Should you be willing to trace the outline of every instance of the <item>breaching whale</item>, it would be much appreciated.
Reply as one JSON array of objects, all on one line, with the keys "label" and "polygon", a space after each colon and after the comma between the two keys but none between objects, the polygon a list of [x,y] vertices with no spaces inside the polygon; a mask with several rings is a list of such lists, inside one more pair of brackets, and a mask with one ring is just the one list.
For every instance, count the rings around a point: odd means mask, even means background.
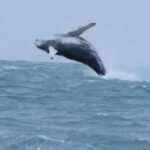
[{"label": "breaching whale", "polygon": [[87,65],[93,69],[96,73],[100,75],[104,75],[106,74],[106,70],[101,59],[95,49],[90,42],[89,42],[82,37],[81,38],[81,34],[90,28],[96,25],[96,23],[89,23],[88,25],[82,26],[75,30],[73,30],[64,34],[60,34],[52,35],[54,36],[50,39],[46,40],[39,39],[36,39],[35,43],[36,47],[42,50],[43,50],[51,55],[51,57],[52,59],[54,55],[60,55],[73,60],[83,63]]}]

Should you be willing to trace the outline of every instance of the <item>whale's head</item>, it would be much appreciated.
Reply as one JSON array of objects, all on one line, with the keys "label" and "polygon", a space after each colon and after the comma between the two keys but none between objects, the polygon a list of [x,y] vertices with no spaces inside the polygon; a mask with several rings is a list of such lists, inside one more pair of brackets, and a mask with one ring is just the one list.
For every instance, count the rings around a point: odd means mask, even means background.
[{"label": "whale's head", "polygon": [[45,52],[49,53],[49,49],[48,48],[49,44],[48,46],[48,41],[47,40],[37,39],[36,38],[35,43],[36,47],[40,49],[45,51]]}]

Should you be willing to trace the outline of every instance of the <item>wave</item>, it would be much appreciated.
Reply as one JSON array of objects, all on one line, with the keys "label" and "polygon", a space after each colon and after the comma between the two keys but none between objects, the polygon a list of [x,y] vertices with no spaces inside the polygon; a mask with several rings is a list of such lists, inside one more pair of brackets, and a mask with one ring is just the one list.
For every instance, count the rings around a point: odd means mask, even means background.
[{"label": "wave", "polygon": [[[142,67],[137,68],[133,68],[131,67],[122,69],[109,67],[108,66],[107,71],[105,76],[102,76],[102,79],[110,80],[115,79],[127,81],[135,81],[146,82],[150,82],[150,76],[149,78],[150,70],[150,69]],[[99,75],[98,75],[93,71],[89,69],[86,69],[85,67],[84,76],[84,77],[97,78],[99,78]]]},{"label": "wave", "polygon": [[108,73],[106,74],[107,75],[102,78],[105,79],[117,79],[121,80],[136,81],[141,81],[138,75],[134,73],[120,70],[114,70],[110,69]]},{"label": "wave", "polygon": [[3,68],[5,70],[17,70],[22,69],[20,67],[16,66],[4,65]]},{"label": "wave", "polygon": [[30,149],[40,150],[43,149],[45,150],[54,149],[60,149],[61,146],[61,149],[73,149],[75,146],[77,150],[80,149],[85,150],[83,149],[89,150],[93,149],[91,145],[89,144],[84,144],[76,142],[62,140],[61,139],[59,140],[60,139],[51,138],[47,136],[43,135],[37,135],[33,136],[22,136],[24,137],[20,138],[20,141],[9,145],[10,146],[6,149],[14,150],[23,149],[25,150]]},{"label": "wave", "polygon": [[[102,76],[102,79],[110,80],[115,79],[129,81],[144,81],[142,80],[141,79],[137,72],[130,72],[125,70],[113,69],[109,69],[108,67],[107,72],[105,76]],[[94,71],[88,70],[86,70],[84,74],[85,77],[99,78],[99,74],[98,76]]]}]

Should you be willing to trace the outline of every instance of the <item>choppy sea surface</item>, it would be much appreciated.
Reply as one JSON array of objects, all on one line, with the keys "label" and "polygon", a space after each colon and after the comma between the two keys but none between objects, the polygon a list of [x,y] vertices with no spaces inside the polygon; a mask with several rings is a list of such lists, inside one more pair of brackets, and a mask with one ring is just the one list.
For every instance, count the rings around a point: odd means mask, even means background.
[{"label": "choppy sea surface", "polygon": [[69,63],[44,63],[16,61],[0,61],[0,150],[150,150],[150,83],[145,81],[129,81],[114,79],[103,79],[95,75],[87,73],[89,68],[85,68],[84,65]]}]

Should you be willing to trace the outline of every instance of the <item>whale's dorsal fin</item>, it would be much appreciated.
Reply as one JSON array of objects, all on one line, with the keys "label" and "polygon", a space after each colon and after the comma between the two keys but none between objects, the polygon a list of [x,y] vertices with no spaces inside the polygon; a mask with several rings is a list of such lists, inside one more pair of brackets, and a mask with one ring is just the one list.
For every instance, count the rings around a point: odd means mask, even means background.
[{"label": "whale's dorsal fin", "polygon": [[67,36],[71,36],[76,37],[74,36],[79,36],[84,32],[90,28],[96,25],[96,23],[90,23],[84,26],[82,26],[75,30],[69,31],[71,32],[66,33]]}]

